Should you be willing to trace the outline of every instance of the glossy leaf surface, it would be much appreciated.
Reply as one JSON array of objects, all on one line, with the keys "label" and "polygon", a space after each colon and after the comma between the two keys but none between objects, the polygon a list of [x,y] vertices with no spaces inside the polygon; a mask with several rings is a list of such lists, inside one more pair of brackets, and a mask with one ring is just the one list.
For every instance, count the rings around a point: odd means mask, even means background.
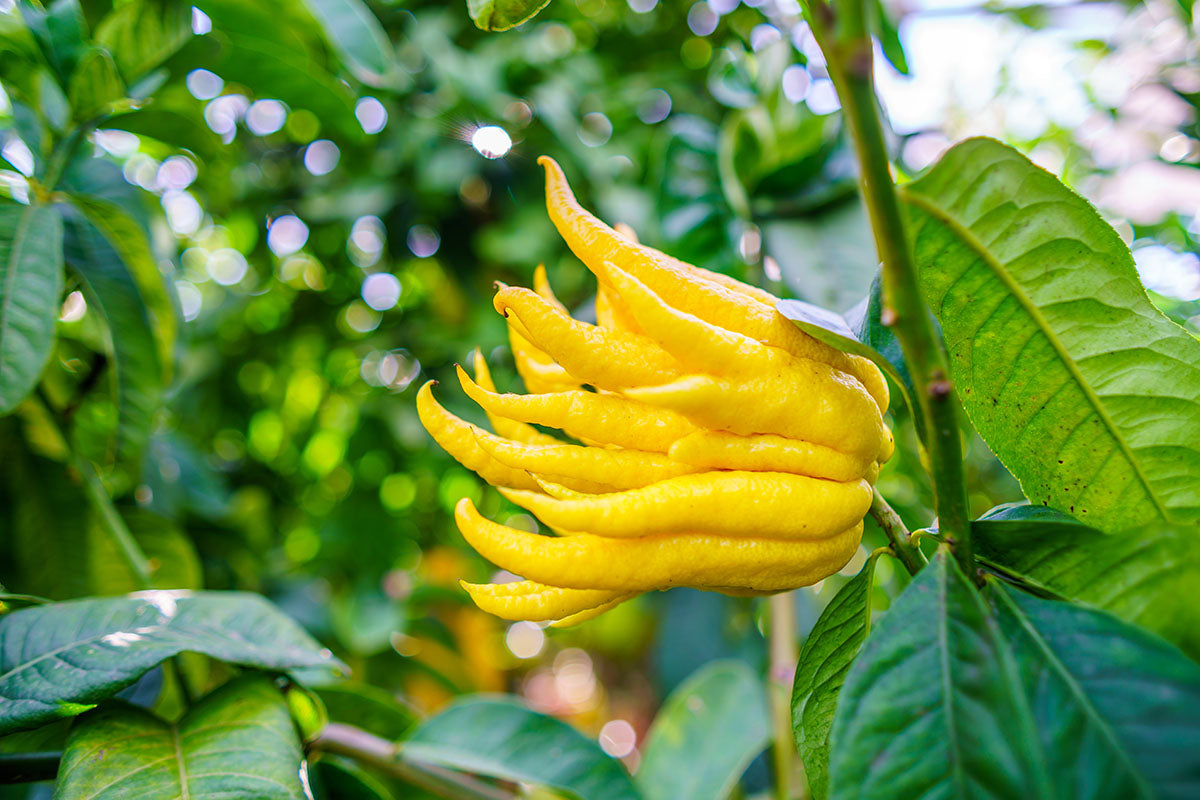
[{"label": "glossy leaf surface", "polygon": [[924,295],[941,323],[958,391],[979,433],[1019,481],[1030,501],[1062,509],[1099,528],[1114,531],[1154,522],[1196,523],[1200,517],[1200,341],[1154,308],[1140,283],[1128,247],[1091,205],[1012,148],[990,139],[970,139],[950,149],[933,169],[901,190],[909,209],[914,251]]}]

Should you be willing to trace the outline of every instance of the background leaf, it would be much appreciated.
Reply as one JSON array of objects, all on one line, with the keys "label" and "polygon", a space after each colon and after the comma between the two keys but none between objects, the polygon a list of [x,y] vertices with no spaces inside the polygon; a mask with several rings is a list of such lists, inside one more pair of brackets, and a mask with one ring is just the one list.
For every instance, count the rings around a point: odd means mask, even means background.
[{"label": "background leaf", "polygon": [[521,24],[534,16],[548,4],[550,0],[467,0],[468,13],[479,29],[490,31],[504,31]]},{"label": "background leaf", "polygon": [[361,0],[305,0],[308,7],[320,23],[330,42],[341,58],[358,79],[371,86],[382,86],[390,80],[395,69],[395,55],[390,41],[372,12]]},{"label": "background leaf", "polygon": [[121,254],[101,231],[76,212],[67,215],[65,247],[65,261],[80,278],[88,304],[102,314],[109,327],[114,369],[114,393],[118,416],[117,451],[122,458],[136,464],[140,460],[150,435],[154,415],[161,403],[164,380],[154,329],[137,285]]},{"label": "background leaf", "polygon": [[848,673],[835,713],[830,756],[830,795],[839,798],[908,798],[930,796],[953,798],[1011,798],[1015,800],[1049,796],[1033,717],[1016,666],[998,627],[975,588],[964,578],[953,559],[943,550],[921,571],[880,620]]},{"label": "background leaf", "polygon": [[406,758],[511,780],[541,784],[568,792],[581,800],[637,800],[638,792],[620,763],[603,753],[599,746],[562,721],[535,712],[515,701],[500,697],[479,696],[458,701],[420,726],[402,746]]},{"label": "background leaf", "polygon": [[870,630],[871,616],[871,596],[875,564],[879,556],[871,556],[856,576],[842,586],[826,607],[805,640],[796,669],[791,706],[792,723],[797,748],[801,756],[812,796],[818,800],[828,797],[829,740],[838,698],[847,674]]},{"label": "background leaf", "polygon": [[12,411],[34,388],[50,354],[53,342],[63,280],[62,217],[53,207],[0,204],[0,415]]},{"label": "background leaf", "polygon": [[173,0],[161,3],[133,0],[115,7],[97,26],[95,40],[109,51],[125,81],[131,84],[164,62],[182,47],[192,35],[191,16],[191,4]]},{"label": "background leaf", "polygon": [[993,581],[986,592],[1015,658],[1036,719],[1037,738],[1046,755],[1048,773],[1053,783],[1051,796],[1081,798],[1157,798],[1182,800],[1200,795],[1200,667],[1164,641],[1104,613],[1025,595]]},{"label": "background leaf", "polygon": [[184,651],[199,652],[227,662],[280,671],[308,667],[336,669],[340,664],[282,612],[258,595],[238,592],[184,592],[152,591],[119,598],[81,600],[22,609],[0,619],[0,733],[40,724],[59,717],[77,714],[126,686],[165,659]]},{"label": "background leaf", "polygon": [[994,509],[972,524],[972,535],[978,556],[1008,573],[1045,588],[1062,597],[1096,606],[1169,639],[1194,658],[1200,659],[1200,612],[1194,600],[1200,590],[1200,540],[1193,529],[1157,524],[1119,534],[1106,534],[1057,511],[1038,506],[1016,505]]},{"label": "background leaf", "polygon": [[269,677],[254,673],[229,682],[198,702],[177,724],[170,723],[145,710],[116,701],[82,717],[72,731],[64,754],[54,800],[121,800],[132,797],[177,797],[196,798],[254,797],[263,800],[304,800],[308,795],[300,779],[303,754],[284,699]]},{"label": "background leaf", "polygon": [[636,778],[638,786],[646,800],[671,800],[685,797],[694,800],[718,800],[727,796],[749,764],[770,742],[770,734],[765,689],[761,681],[745,662],[726,660],[711,663],[697,672],[675,690],[662,706],[647,736]]},{"label": "background leaf", "polygon": [[1016,151],[994,140],[972,139],[955,146],[925,175],[904,187],[923,292],[942,325],[959,394],[978,431],[1018,480],[1030,501],[1063,509],[1104,530],[1118,530],[1152,522],[1195,523],[1200,515],[1200,341],[1153,307],[1139,281],[1129,251],[1118,235],[1088,203]]}]

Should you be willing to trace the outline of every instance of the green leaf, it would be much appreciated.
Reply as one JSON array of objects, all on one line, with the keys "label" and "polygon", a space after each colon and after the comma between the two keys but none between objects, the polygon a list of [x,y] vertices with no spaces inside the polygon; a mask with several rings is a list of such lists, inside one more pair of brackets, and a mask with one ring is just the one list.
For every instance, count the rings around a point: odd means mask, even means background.
[{"label": "green leaf", "polygon": [[892,19],[890,13],[881,0],[873,0],[870,12],[873,18],[872,25],[873,31],[878,39],[883,54],[890,64],[900,73],[904,75],[909,75],[910,71],[903,45],[899,35],[898,22]]},{"label": "green leaf", "polygon": [[377,18],[361,0],[305,0],[307,6],[320,23],[328,39],[341,60],[359,80],[368,85],[377,87],[389,84],[395,71],[395,55],[391,43]]},{"label": "green leaf", "polygon": [[352,724],[389,740],[396,741],[405,737],[419,721],[418,714],[398,701],[392,693],[369,684],[340,682],[332,685],[319,687],[315,691],[324,704],[330,719],[339,722]]},{"label": "green leaf", "polygon": [[1036,720],[1036,740],[1045,752],[1052,784],[1050,796],[1080,798],[1158,798],[1183,800],[1200,796],[1200,667],[1164,641],[1104,613],[1022,594],[993,581],[986,592],[1005,636],[1014,653]]},{"label": "green leaf", "polygon": [[871,598],[874,570],[878,556],[873,555],[856,576],[843,585],[825,608],[806,639],[798,661],[793,690],[791,708],[792,722],[796,745],[803,761],[812,796],[818,800],[828,797],[829,741],[839,694],[847,674],[870,630],[871,620]]},{"label": "green leaf", "polygon": [[975,427],[1016,478],[1032,502],[1067,510],[1087,523],[1110,532],[1153,522],[1196,523],[1200,515],[1200,342],[1153,307],[1139,281],[1127,246],[1088,203],[1016,151],[991,139],[970,139],[952,148],[930,172],[904,187],[923,292],[942,325],[956,385]]},{"label": "green leaf", "polygon": [[[152,577],[153,588],[199,590],[203,579],[201,564],[192,541],[176,522],[138,508],[122,509],[122,518],[140,548],[155,568]],[[139,589],[139,582],[100,521],[93,515],[87,532],[90,545],[86,559],[87,571],[90,575],[89,585],[92,593],[102,595],[124,594]]]},{"label": "green leaf", "polygon": [[1048,796],[1047,775],[1038,746],[1034,719],[1018,669],[995,620],[975,588],[965,579],[954,560],[943,550],[921,571],[878,622],[847,675],[835,712],[830,757],[830,796],[840,798],[1011,798],[1015,800]]},{"label": "green leaf", "polygon": [[124,97],[125,89],[112,56],[107,51],[97,48],[92,48],[82,57],[69,81],[68,98],[76,120],[86,121],[107,111],[110,104]]},{"label": "green leaf", "polygon": [[765,691],[761,681],[743,661],[716,661],[699,670],[672,692],[657,715],[646,738],[636,782],[646,800],[672,800],[685,797],[694,800],[719,800],[728,796],[749,764],[770,742],[770,730]]},{"label": "green leaf", "polygon": [[128,84],[132,84],[147,73],[156,68],[178,51],[192,36],[190,4],[173,0],[163,3],[135,0],[115,7],[97,26],[95,40],[112,54],[120,74]]},{"label": "green leaf", "polygon": [[63,283],[63,228],[61,215],[53,206],[0,204],[0,414],[9,413],[33,390],[49,357],[53,342]]},{"label": "green leaf", "polygon": [[550,0],[467,0],[468,12],[478,28],[488,31],[504,31],[526,22],[547,6]]},{"label": "green leaf", "polygon": [[175,797],[209,800],[234,797],[251,797],[261,800],[302,800],[309,796],[301,779],[303,752],[281,694],[268,676],[251,674],[229,682],[198,702],[178,723],[170,723],[145,710],[117,701],[84,716],[73,729],[62,760],[54,800],[122,800],[133,797]]},{"label": "green leaf", "polygon": [[639,795],[628,775],[619,763],[602,752],[599,746],[566,723],[531,710],[512,699],[498,696],[476,696],[461,699],[421,725],[401,747],[406,758],[510,780],[541,784],[567,792],[581,800],[636,800]]},{"label": "green leaf", "polygon": [[154,415],[161,405],[164,388],[164,378],[156,336],[149,314],[130,269],[120,253],[100,230],[72,209],[66,220],[65,258],[67,263],[79,277],[88,304],[102,315],[109,327],[114,368],[113,392],[118,413],[117,452],[122,460],[135,464],[139,462],[150,435]]},{"label": "green leaf", "polygon": [[102,128],[122,130],[156,140],[172,147],[189,150],[210,161],[220,157],[223,149],[222,141],[204,122],[202,118],[189,116],[174,110],[156,107],[142,109],[113,116],[104,121]]},{"label": "green leaf", "polygon": [[18,7],[36,42],[64,85],[74,70],[77,62],[87,48],[86,39],[86,25],[78,0],[56,0],[44,7],[40,3],[36,6],[28,0],[23,0]]},{"label": "green leaf", "polygon": [[70,194],[69,200],[105,238],[120,257],[134,281],[142,299],[157,343],[159,360],[164,368],[163,382],[168,384],[171,379],[170,369],[175,361],[173,356],[178,334],[179,320],[176,307],[168,293],[167,283],[151,250],[150,242],[146,231],[118,205],[103,198],[81,194]]},{"label": "green leaf", "polygon": [[184,63],[175,63],[176,69],[207,68],[222,76],[226,81],[240,83],[259,96],[279,98],[293,109],[308,109],[343,138],[352,142],[360,141],[364,134],[354,114],[354,96],[349,87],[332,75],[299,36],[268,7],[222,0],[205,0],[196,4],[213,19],[214,31],[209,36],[195,38],[181,55]]},{"label": "green leaf", "polygon": [[1200,540],[1193,529],[1157,524],[1119,534],[1107,534],[1083,524],[1062,513],[1039,506],[1017,505],[995,508],[972,524],[972,536],[978,556],[986,563],[1056,595],[1102,608],[1129,622],[1150,629],[1174,643],[1200,661],[1200,611],[1193,599],[1200,593]]},{"label": "green leaf", "polygon": [[165,659],[185,651],[198,652],[228,662],[278,671],[306,668],[338,669],[341,665],[294,622],[261,596],[237,592],[187,592],[151,591],[118,598],[88,599],[23,609],[0,618],[0,734],[36,725],[61,717],[78,714],[130,684]]}]

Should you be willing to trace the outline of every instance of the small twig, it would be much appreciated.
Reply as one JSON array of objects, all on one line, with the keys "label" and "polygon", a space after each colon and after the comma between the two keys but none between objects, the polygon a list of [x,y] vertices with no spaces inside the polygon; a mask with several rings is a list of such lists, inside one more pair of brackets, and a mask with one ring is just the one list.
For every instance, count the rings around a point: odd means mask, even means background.
[{"label": "small twig", "polygon": [[795,598],[794,591],[773,595],[769,599],[769,665],[768,688],[772,723],[774,731],[773,756],[777,800],[792,800],[792,786],[795,773],[796,754],[791,719],[791,700],[792,684],[799,654],[796,636]]},{"label": "small twig", "polygon": [[421,763],[405,758],[401,747],[390,741],[353,726],[339,723],[329,723],[321,733],[309,746],[309,750],[343,756],[383,772],[448,800],[515,800],[516,794],[486,783],[470,776],[437,766]]},{"label": "small twig", "polygon": [[900,517],[876,488],[873,492],[873,499],[869,512],[883,530],[891,545],[891,551],[904,565],[910,575],[916,575],[924,565],[925,561],[919,549],[911,542],[909,532]]}]

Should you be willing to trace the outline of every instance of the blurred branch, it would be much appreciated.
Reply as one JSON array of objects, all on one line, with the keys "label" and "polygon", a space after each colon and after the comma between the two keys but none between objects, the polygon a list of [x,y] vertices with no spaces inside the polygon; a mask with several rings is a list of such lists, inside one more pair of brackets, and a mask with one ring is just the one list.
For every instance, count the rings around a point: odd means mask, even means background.
[{"label": "blurred branch", "polygon": [[895,331],[909,365],[929,440],[930,467],[939,524],[964,574],[974,581],[980,581],[972,551],[957,404],[943,343],[933,327],[923,299],[894,184],[873,79],[874,52],[864,0],[809,0],[807,13],[814,36],[826,57],[829,72],[838,93],[859,164],[861,190],[882,264],[884,319]]},{"label": "blurred branch", "polygon": [[920,550],[911,542],[909,532],[900,517],[881,494],[875,488],[869,512],[885,533],[891,545],[891,550],[904,565],[910,575],[916,575],[926,563]]},{"label": "blurred branch", "polygon": [[309,746],[310,750],[344,756],[449,800],[514,800],[518,795],[464,774],[440,767],[405,759],[402,749],[396,744],[359,728],[341,723],[329,723],[318,737]]},{"label": "blurred branch", "polygon": [[793,591],[769,596],[769,647],[770,651],[768,687],[773,733],[773,761],[777,800],[792,800],[792,785],[796,772],[796,757],[791,716],[791,693],[793,679],[799,655],[796,637],[795,599]]}]

